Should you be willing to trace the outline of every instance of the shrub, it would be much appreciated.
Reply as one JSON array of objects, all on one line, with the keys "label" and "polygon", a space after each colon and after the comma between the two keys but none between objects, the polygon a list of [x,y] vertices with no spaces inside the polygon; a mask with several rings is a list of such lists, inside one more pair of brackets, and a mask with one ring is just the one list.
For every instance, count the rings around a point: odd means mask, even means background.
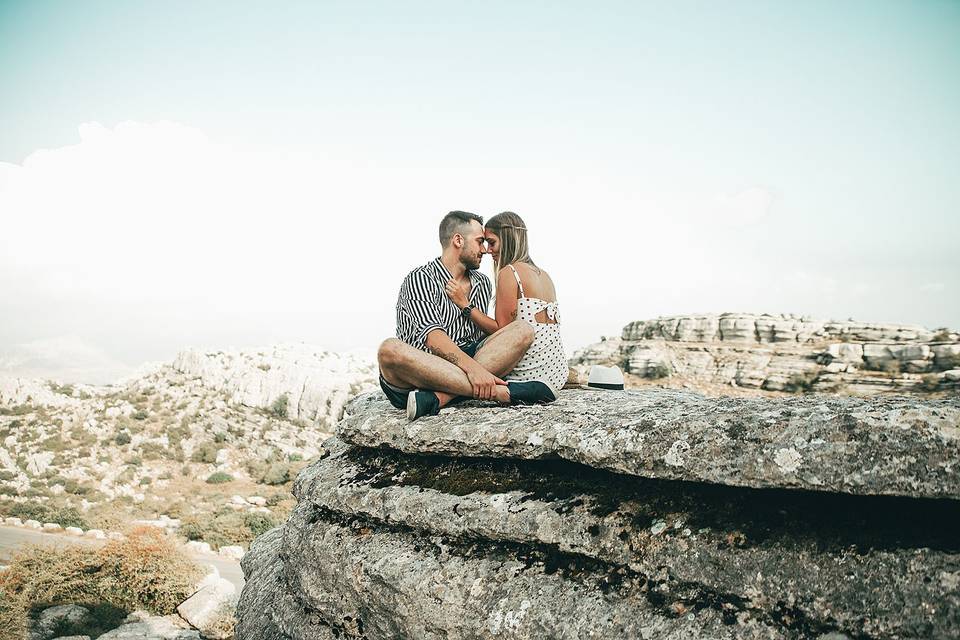
[{"label": "shrub", "polygon": [[120,446],[130,444],[131,440],[131,436],[128,432],[124,431],[119,431],[114,440],[115,443]]},{"label": "shrub", "polygon": [[191,457],[192,462],[209,463],[215,463],[217,457],[218,449],[213,443],[208,441],[203,443],[195,449]]},{"label": "shrub", "polygon": [[0,407],[0,416],[19,416],[28,414],[33,411],[33,407],[27,404],[23,404],[11,407]]},{"label": "shrub", "polygon": [[936,342],[945,342],[949,341],[951,337],[951,333],[949,329],[945,327],[941,327],[936,329],[937,333],[932,337],[931,341]]},{"label": "shrub", "polygon": [[219,484],[231,482],[233,481],[233,477],[229,474],[221,471],[217,471],[212,474],[206,479],[206,483],[211,484]]},{"label": "shrub", "polygon": [[184,518],[178,532],[189,540],[203,540],[215,548],[228,545],[248,545],[254,538],[278,524],[266,514],[256,513],[249,513],[243,514],[228,508],[223,508],[214,513],[198,514],[191,515]]},{"label": "shrub", "polygon": [[279,485],[288,482],[290,478],[290,466],[284,463],[276,462],[269,465],[259,482],[268,485]]},{"label": "shrub", "polygon": [[0,481],[8,481],[13,480],[16,476],[16,474],[10,471],[6,470],[0,470]]},{"label": "shrub", "polygon": [[939,376],[933,373],[922,376],[919,386],[925,391],[932,392],[938,389],[940,381]]},{"label": "shrub", "polygon": [[244,524],[250,531],[254,538],[259,536],[273,528],[278,524],[268,515],[264,513],[247,513],[244,517]]},{"label": "shrub", "polygon": [[47,383],[51,390],[55,393],[67,396],[73,396],[74,392],[74,387],[69,384],[60,385],[54,382]]},{"label": "shrub", "polygon": [[798,373],[792,374],[785,385],[785,390],[792,392],[802,392],[804,393],[811,392],[818,377],[818,372],[814,371]]},{"label": "shrub", "polygon": [[138,410],[131,415],[132,419],[140,421],[144,420],[148,417],[148,413],[142,409]]},{"label": "shrub", "polygon": [[288,394],[284,393],[274,400],[270,408],[270,414],[276,417],[284,419],[288,417],[288,407],[289,399]]},{"label": "shrub", "polygon": [[33,502],[12,503],[6,510],[6,516],[19,517],[23,520],[32,519],[42,522],[51,522],[58,523],[65,527],[74,526],[84,529],[89,528],[89,524],[77,509],[70,507],[55,507],[45,504]]},{"label": "shrub", "polygon": [[75,495],[81,495],[79,496],[87,495],[91,492],[91,488],[81,484],[77,481],[69,478],[64,485],[65,492]]},{"label": "shrub", "polygon": [[0,574],[0,628],[13,637],[27,637],[28,612],[56,604],[75,603],[127,612],[142,609],[163,615],[172,613],[177,605],[193,593],[195,584],[202,574],[202,569],[185,555],[163,532],[151,527],[132,530],[125,540],[109,542],[100,548],[70,545],[62,548],[30,546],[14,556],[8,568]]}]

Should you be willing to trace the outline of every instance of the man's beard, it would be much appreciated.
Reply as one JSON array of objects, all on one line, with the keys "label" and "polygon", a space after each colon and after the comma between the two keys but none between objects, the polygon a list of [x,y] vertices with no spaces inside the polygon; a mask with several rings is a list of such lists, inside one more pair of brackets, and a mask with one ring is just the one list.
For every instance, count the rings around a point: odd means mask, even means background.
[{"label": "man's beard", "polygon": [[482,254],[478,254],[477,256],[473,257],[469,257],[465,255],[461,255],[460,262],[469,270],[474,270],[479,269],[481,264]]}]

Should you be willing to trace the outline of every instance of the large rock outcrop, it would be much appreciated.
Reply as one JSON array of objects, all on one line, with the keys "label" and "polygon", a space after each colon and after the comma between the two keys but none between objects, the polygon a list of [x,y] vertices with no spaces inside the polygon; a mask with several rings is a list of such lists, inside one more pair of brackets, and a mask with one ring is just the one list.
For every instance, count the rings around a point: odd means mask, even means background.
[{"label": "large rock outcrop", "polygon": [[576,352],[570,365],[583,371],[593,364],[618,365],[627,372],[642,377],[674,376],[694,382],[720,384],[773,391],[811,390],[866,395],[884,392],[924,392],[956,390],[960,381],[960,335],[946,330],[932,331],[919,326],[841,321],[822,321],[803,316],[729,313],[692,316],[675,316],[632,322],[623,328],[620,337],[607,339]]},{"label": "large rock outcrop", "polygon": [[356,395],[376,388],[376,367],[373,356],[331,352],[304,344],[277,345],[267,350],[222,351],[210,352],[187,350],[179,353],[173,363],[174,369],[188,376],[199,378],[204,386],[226,393],[232,401],[252,407],[271,408],[280,400],[288,418],[306,422],[329,432],[339,419],[347,402]]},{"label": "large rock outcrop", "polygon": [[238,609],[237,640],[324,638],[870,638],[945,638],[960,635],[960,473],[960,401],[821,399],[708,400],[694,394],[663,391],[591,392],[566,392],[550,407],[495,408],[471,403],[409,424],[377,394],[355,399],[321,458],[299,474],[293,490],[299,501],[288,523],[258,538],[243,561],[246,583]]}]

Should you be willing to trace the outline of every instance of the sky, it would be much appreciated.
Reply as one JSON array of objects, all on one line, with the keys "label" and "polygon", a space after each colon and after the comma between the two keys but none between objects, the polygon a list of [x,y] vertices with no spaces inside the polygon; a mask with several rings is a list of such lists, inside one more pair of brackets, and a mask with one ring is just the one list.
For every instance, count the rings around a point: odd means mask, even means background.
[{"label": "sky", "polygon": [[778,2],[405,2],[0,2],[0,371],[100,382],[188,347],[215,349],[301,341],[336,350],[372,350],[394,331],[394,307],[400,282],[409,270],[438,256],[437,225],[446,211],[518,212],[528,225],[532,258],[555,279],[568,351],[614,334],[632,320],[691,313],[764,312],[960,328],[960,1]]}]

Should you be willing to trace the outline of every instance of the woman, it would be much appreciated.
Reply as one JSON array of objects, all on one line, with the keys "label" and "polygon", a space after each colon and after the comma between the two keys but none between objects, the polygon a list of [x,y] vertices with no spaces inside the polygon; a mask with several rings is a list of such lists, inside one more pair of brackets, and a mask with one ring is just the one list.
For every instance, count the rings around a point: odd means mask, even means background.
[{"label": "woman", "polygon": [[[559,329],[559,317],[554,284],[549,274],[534,263],[529,254],[526,226],[520,216],[510,211],[493,216],[486,224],[484,231],[488,252],[493,257],[496,286],[494,319],[482,313],[472,313],[472,319],[485,333],[491,334],[517,319],[531,323],[535,329],[535,339],[528,350],[505,380],[517,382],[540,382],[545,385],[537,400],[543,402],[554,401],[568,378],[568,367]],[[465,293],[452,281],[446,285],[446,294],[460,307],[467,305]]]}]

